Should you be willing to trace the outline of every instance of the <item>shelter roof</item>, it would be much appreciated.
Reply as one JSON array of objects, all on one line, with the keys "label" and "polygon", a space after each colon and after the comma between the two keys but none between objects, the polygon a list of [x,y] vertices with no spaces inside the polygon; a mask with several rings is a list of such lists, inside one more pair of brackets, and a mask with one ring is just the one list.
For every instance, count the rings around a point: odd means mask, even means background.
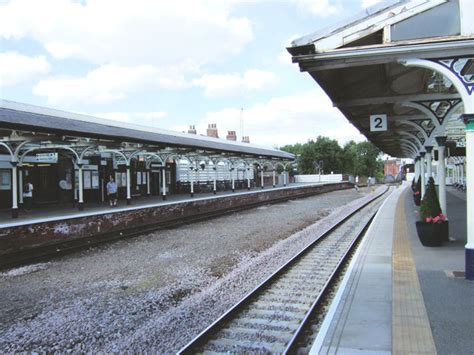
[{"label": "shelter roof", "polygon": [[[462,110],[462,104],[459,93],[449,80],[430,69],[405,66],[407,60],[423,58],[440,63],[458,74],[471,62],[474,55],[474,35],[463,27],[463,0],[387,0],[359,15],[336,25],[295,40],[287,50],[293,55],[293,62],[298,63],[301,70],[309,73],[331,99],[333,103],[360,132],[387,154],[400,157],[412,156],[415,145],[420,151],[425,141],[432,140],[434,132],[444,121],[458,117]],[[369,116],[375,114],[387,114],[389,130],[382,132],[371,132]],[[438,123],[426,119],[428,110],[437,118]]]},{"label": "shelter roof", "polygon": [[177,132],[99,118],[87,115],[73,113],[31,105],[4,100],[0,100],[0,128],[7,128],[15,130],[23,130],[91,138],[99,138],[117,141],[159,145],[163,147],[180,147],[230,153],[240,155],[251,155],[269,158],[294,159],[294,155],[286,152],[246,143],[242,143],[203,136],[181,133]]}]

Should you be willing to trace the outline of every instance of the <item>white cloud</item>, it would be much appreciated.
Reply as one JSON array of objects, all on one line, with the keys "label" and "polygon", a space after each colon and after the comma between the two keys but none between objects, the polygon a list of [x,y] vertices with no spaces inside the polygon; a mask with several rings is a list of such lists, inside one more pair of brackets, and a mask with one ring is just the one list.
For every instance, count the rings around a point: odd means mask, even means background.
[{"label": "white cloud", "polygon": [[50,70],[50,65],[44,56],[29,57],[15,52],[4,52],[0,54],[0,88],[2,87],[9,86],[26,82],[36,76],[48,73]]},{"label": "white cloud", "polygon": [[77,58],[98,64],[113,63],[130,66],[138,65],[173,66],[184,68],[198,68],[205,64],[221,62],[240,52],[245,45],[254,38],[251,23],[246,17],[229,15],[234,3],[217,0],[196,1],[192,0],[171,1],[127,0],[89,0],[85,2],[62,0],[13,0],[0,6],[0,38],[31,38],[39,42],[57,59]]},{"label": "white cloud", "polygon": [[58,77],[46,79],[41,81],[35,86],[33,90],[36,95],[47,97],[49,104],[55,105],[66,106],[76,104],[98,104],[107,103],[122,99],[135,92],[142,92],[158,88],[173,89],[181,89],[187,85],[184,79],[178,71],[169,70],[165,71],[150,65],[131,66],[129,67],[111,64],[104,65],[90,72],[85,77]]},{"label": "white cloud", "polygon": [[247,70],[243,75],[238,73],[205,75],[198,79],[193,80],[194,85],[204,88],[204,92],[206,96],[214,98],[217,97],[233,97],[244,94],[249,91],[260,91],[268,89],[275,86],[278,82],[278,78],[274,73],[260,70]]},{"label": "white cloud", "polygon": [[305,11],[307,11],[316,16],[324,18],[333,15],[340,13],[342,7],[339,3],[332,0],[292,0],[298,7]]},{"label": "white cloud", "polygon": [[381,2],[383,0],[362,0],[362,8],[367,8],[372,6]]},{"label": "white cloud", "polygon": [[[359,141],[365,139],[359,133],[332,104],[322,90],[318,89],[289,96],[274,98],[267,102],[258,104],[243,110],[244,134],[249,136],[252,143],[271,147],[276,146],[281,146],[298,142],[303,143],[320,135],[327,136],[338,140],[341,144],[353,139]],[[219,130],[220,137],[225,137],[228,130],[235,130],[240,137],[239,128],[241,109],[227,108],[222,110],[208,113],[198,122],[189,122],[190,125],[195,123],[199,134],[205,134],[208,123],[216,123]],[[188,126],[173,126],[168,128],[180,131],[186,130]]]}]

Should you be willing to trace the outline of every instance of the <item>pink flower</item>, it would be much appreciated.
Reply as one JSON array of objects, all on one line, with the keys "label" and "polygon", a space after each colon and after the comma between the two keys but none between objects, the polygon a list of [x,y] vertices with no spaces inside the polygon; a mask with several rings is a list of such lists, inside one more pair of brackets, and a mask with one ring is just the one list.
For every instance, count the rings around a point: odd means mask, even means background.
[{"label": "pink flower", "polygon": [[426,217],[425,222],[427,223],[431,223],[433,219],[431,218],[433,217]]},{"label": "pink flower", "polygon": [[438,223],[440,220],[440,216],[437,216],[433,218],[432,221],[434,223]]}]

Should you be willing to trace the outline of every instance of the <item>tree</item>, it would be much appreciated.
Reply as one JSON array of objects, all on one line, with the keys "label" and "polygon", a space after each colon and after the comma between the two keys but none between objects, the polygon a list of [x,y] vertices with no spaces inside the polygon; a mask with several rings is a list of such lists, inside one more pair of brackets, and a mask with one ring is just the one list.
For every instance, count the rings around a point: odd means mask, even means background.
[{"label": "tree", "polygon": [[318,136],[316,141],[310,140],[304,144],[287,145],[280,149],[297,155],[298,174],[313,174],[318,173],[315,167],[315,162],[323,161],[325,173],[343,173],[352,175],[367,176],[383,176],[383,162],[378,158],[381,151],[370,142],[363,142],[357,143],[351,140],[341,148],[337,141],[328,137]]}]

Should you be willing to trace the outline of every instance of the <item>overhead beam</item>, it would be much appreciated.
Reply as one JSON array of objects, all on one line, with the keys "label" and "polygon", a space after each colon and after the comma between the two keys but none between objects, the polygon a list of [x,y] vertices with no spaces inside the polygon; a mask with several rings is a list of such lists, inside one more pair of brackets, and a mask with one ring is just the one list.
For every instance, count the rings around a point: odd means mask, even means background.
[{"label": "overhead beam", "polygon": [[460,95],[456,93],[457,94],[430,94],[408,95],[400,95],[379,97],[356,99],[338,102],[333,102],[333,107],[345,107],[364,106],[371,105],[390,104],[407,102],[418,101],[443,101],[455,99],[461,99]]},{"label": "overhead beam", "polygon": [[472,55],[472,49],[474,45],[474,40],[456,41],[457,37],[449,37],[437,38],[438,42],[433,42],[433,38],[423,40],[407,41],[402,45],[391,45],[359,47],[338,49],[326,52],[305,55],[293,56],[292,61],[300,64],[300,70],[309,72],[363,66],[384,64],[397,61],[403,59],[415,58],[420,59],[444,58],[454,56],[467,56]]}]

